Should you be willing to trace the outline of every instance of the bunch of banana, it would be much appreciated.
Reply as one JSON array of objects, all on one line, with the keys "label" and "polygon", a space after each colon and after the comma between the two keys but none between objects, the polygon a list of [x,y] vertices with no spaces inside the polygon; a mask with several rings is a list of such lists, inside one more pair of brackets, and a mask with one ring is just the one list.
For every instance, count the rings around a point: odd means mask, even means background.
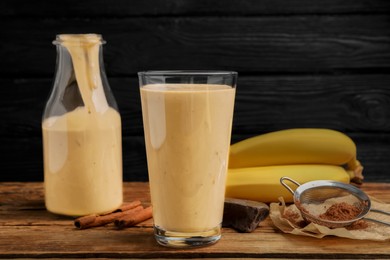
[{"label": "bunch of banana", "polygon": [[[349,182],[362,183],[363,177],[361,164],[356,158],[356,145],[348,136],[340,132],[328,129],[303,128],[301,129],[290,129],[273,132],[253,137],[232,145],[230,149],[229,166],[226,189],[226,196],[230,197],[256,200],[264,202],[276,202],[280,196],[284,197],[285,201],[292,202],[292,196],[280,183],[280,178],[284,176],[291,177],[301,184],[312,180],[334,180],[349,183]],[[292,187],[293,191],[297,187]]]}]

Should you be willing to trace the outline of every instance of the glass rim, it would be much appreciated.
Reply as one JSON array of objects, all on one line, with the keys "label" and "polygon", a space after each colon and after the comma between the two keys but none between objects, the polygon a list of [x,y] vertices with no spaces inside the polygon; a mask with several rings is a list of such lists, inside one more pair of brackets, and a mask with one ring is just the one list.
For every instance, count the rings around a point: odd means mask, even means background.
[{"label": "glass rim", "polygon": [[233,76],[237,76],[238,73],[235,71],[210,70],[151,70],[149,71],[144,71],[138,72],[138,76],[229,76],[229,75]]}]

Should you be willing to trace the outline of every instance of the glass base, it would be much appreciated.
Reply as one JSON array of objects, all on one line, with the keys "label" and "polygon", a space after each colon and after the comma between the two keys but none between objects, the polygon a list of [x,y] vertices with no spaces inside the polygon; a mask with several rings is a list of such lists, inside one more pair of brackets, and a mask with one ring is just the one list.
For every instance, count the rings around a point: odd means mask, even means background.
[{"label": "glass base", "polygon": [[157,226],[154,226],[154,232],[155,238],[159,244],[164,246],[178,248],[187,248],[200,247],[210,245],[216,243],[221,237],[221,225],[220,225],[210,230],[201,232],[190,232],[186,233],[178,232],[174,232],[165,230]]}]

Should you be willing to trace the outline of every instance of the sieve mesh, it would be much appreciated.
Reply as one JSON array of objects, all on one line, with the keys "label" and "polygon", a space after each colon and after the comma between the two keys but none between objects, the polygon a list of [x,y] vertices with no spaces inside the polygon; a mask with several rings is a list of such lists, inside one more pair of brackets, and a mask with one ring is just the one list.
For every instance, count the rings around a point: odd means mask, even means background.
[{"label": "sieve mesh", "polygon": [[[299,200],[300,209],[304,218],[308,221],[327,226],[332,228],[345,226],[349,225],[365,216],[369,210],[367,200],[358,196],[352,192],[343,188],[333,186],[329,187],[325,186],[319,186],[321,187],[312,188],[302,191]],[[360,212],[357,215],[346,220],[338,220],[336,221],[323,218],[321,215],[324,214],[333,206],[341,203],[345,203],[354,207]]]},{"label": "sieve mesh", "polygon": [[[303,218],[307,221],[312,222],[332,228],[347,226],[364,217],[369,212],[371,205],[370,201],[367,195],[359,189],[351,185],[339,182],[322,180],[320,181],[312,181],[302,185],[287,177],[284,177],[280,179],[282,185],[286,187],[294,196],[294,203],[301,212]],[[348,218],[347,220],[331,220],[321,217],[331,206],[338,203],[346,203],[357,208],[359,212],[355,217]],[[292,182],[298,186],[294,193],[289,186],[284,183],[285,180]]]}]

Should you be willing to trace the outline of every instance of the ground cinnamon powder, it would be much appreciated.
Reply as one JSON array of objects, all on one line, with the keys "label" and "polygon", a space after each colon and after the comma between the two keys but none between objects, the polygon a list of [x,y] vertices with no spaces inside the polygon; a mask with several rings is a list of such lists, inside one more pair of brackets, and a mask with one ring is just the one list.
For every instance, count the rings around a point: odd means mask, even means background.
[{"label": "ground cinnamon powder", "polygon": [[[336,203],[331,206],[323,213],[318,216],[319,218],[327,220],[336,221],[343,221],[352,220],[356,218],[360,214],[361,210],[359,207],[349,204],[345,202],[339,202],[341,203]],[[288,209],[283,212],[283,217],[289,220],[291,224],[297,227],[302,228],[306,226],[308,222],[301,218],[299,213],[289,209]],[[361,219],[356,221],[355,221],[350,225],[345,227],[346,229],[351,230],[356,230],[368,228],[369,224],[365,221]],[[298,203],[296,205],[300,210],[306,213],[310,213],[305,207]]]},{"label": "ground cinnamon powder", "polygon": [[306,221],[302,219],[300,214],[291,210],[287,209],[282,216],[291,222],[294,225],[298,227],[302,228],[307,225],[307,223]]},{"label": "ground cinnamon powder", "polygon": [[[320,218],[335,221],[344,221],[351,220],[355,218],[360,214],[361,210],[357,207],[353,205],[343,202],[339,203],[337,203],[328,208],[327,211],[319,216]],[[368,223],[366,221],[362,220],[357,220],[350,225],[346,227],[349,230],[353,230],[364,229],[368,227]]]},{"label": "ground cinnamon powder", "polygon": [[353,205],[343,202],[339,203],[334,204],[326,210],[326,212],[320,215],[319,214],[319,218],[333,221],[344,221],[351,220],[358,216],[361,211],[359,208]]},{"label": "ground cinnamon powder", "polygon": [[367,228],[369,225],[367,222],[361,219],[362,220],[359,220],[353,223],[349,226],[346,227],[346,229],[350,230],[354,230],[363,229]]}]

